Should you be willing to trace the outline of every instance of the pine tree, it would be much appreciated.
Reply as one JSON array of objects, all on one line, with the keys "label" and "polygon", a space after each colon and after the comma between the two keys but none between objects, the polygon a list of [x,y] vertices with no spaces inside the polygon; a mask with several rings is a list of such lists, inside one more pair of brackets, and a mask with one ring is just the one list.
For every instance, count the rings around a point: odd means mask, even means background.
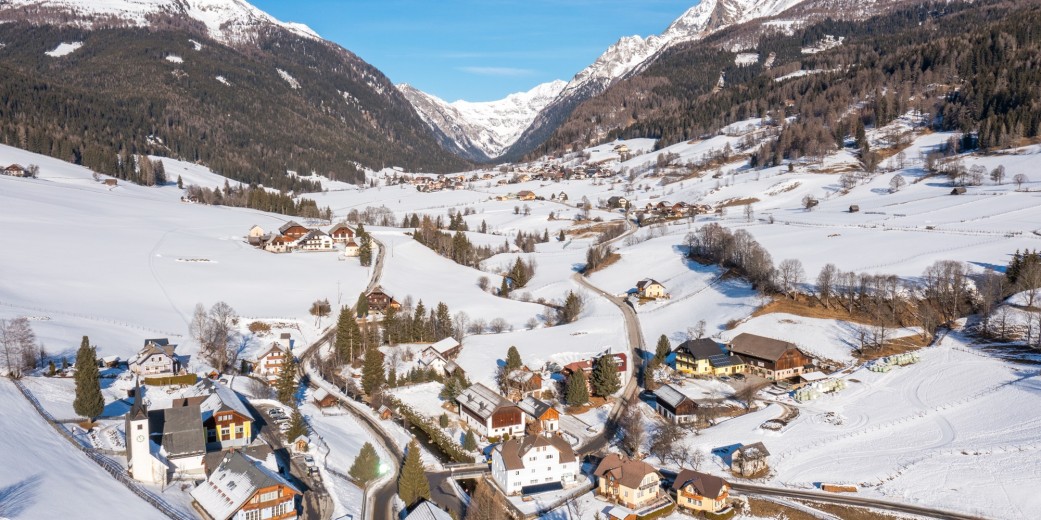
[{"label": "pine tree", "polygon": [[472,430],[467,430],[467,431],[464,437],[462,446],[466,450],[471,451],[475,451],[478,447],[475,436]]},{"label": "pine tree", "polygon": [[503,277],[501,285],[499,291],[499,296],[504,297],[509,297],[510,288],[507,277]]},{"label": "pine tree", "polygon": [[564,231],[562,228],[559,232],[558,237],[557,236],[558,241],[562,242],[566,240],[566,236]]},{"label": "pine tree", "polygon": [[363,224],[359,223],[356,232],[359,242],[359,261],[362,266],[370,266],[372,263],[372,249],[371,238],[364,228]]},{"label": "pine tree", "polygon": [[275,384],[277,397],[280,402],[286,405],[293,406],[295,402],[295,399],[298,387],[296,378],[298,365],[291,357],[283,367]]},{"label": "pine tree", "polygon": [[594,394],[603,397],[607,397],[618,391],[622,387],[613,355],[604,355],[597,359],[594,366],[591,380],[591,384]]},{"label": "pine tree", "polygon": [[406,457],[398,481],[398,494],[409,509],[422,499],[430,500],[431,496],[429,485],[420,456],[420,450],[418,442],[413,438],[408,447]]},{"label": "pine tree", "polygon": [[508,350],[505,362],[506,373],[508,374],[514,370],[520,369],[523,365],[521,357],[518,350],[515,346],[511,346]]},{"label": "pine tree", "polygon": [[77,352],[75,378],[75,398],[73,404],[74,410],[76,414],[87,418],[92,421],[103,413],[105,403],[101,391],[99,377],[99,372],[95,348],[89,345],[89,337],[83,336],[80,347]]},{"label": "pine tree", "polygon": [[449,425],[449,419],[446,413],[442,413],[439,418],[439,426],[442,428],[447,428]]},{"label": "pine tree", "polygon": [[181,176],[179,175],[178,174],[177,183],[177,187],[180,189],[184,189],[183,181]]},{"label": "pine tree", "polygon": [[356,315],[360,318],[368,316],[369,310],[368,300],[365,293],[361,293],[359,296],[355,307]]},{"label": "pine tree", "polygon": [[660,362],[664,362],[665,358],[671,353],[671,344],[669,340],[666,335],[662,334],[659,339],[657,343],[656,348],[655,359]]},{"label": "pine tree", "polygon": [[301,436],[306,436],[308,432],[306,423],[299,409],[293,406],[293,413],[290,415],[289,428],[286,433],[287,439],[294,440]]},{"label": "pine tree", "polygon": [[387,383],[389,387],[394,387],[398,386],[398,377],[396,367],[391,366],[387,378]]},{"label": "pine tree", "polygon": [[56,368],[55,364],[53,360],[50,360],[48,365],[48,369],[47,373],[48,377],[53,377],[56,373]]},{"label": "pine tree", "polygon": [[565,388],[565,401],[570,406],[581,406],[586,404],[589,400],[589,394],[584,371],[580,369],[573,373],[568,379]]},{"label": "pine tree", "polygon": [[434,340],[439,341],[445,338],[452,337],[454,333],[452,318],[448,306],[443,302],[439,302],[436,308],[435,334]]},{"label": "pine tree", "polygon": [[356,481],[360,483],[364,486],[369,482],[376,479],[379,475],[379,471],[380,461],[372,443],[366,442],[362,447],[349,470],[348,474]]},{"label": "pine tree", "polygon": [[360,352],[361,340],[361,332],[356,320],[353,312],[345,306],[341,311],[337,325],[334,347],[337,358],[342,363],[349,363],[354,361],[358,356]]},{"label": "pine tree", "polygon": [[385,385],[384,355],[376,348],[372,348],[367,351],[362,369],[362,386],[363,390],[367,395],[372,396]]}]

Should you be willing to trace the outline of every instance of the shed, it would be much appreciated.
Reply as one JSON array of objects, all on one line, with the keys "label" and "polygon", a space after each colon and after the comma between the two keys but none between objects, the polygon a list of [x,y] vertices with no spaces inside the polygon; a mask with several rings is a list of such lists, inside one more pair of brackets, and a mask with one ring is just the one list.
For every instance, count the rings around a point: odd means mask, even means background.
[{"label": "shed", "polygon": [[752,444],[743,446],[734,451],[732,458],[732,471],[736,474],[746,478],[750,478],[764,473],[768,468],[768,460],[770,453],[762,442],[757,442]]},{"label": "shed", "polygon": [[967,192],[967,188],[963,186],[958,186],[960,187],[956,187],[951,191],[950,195],[961,195],[966,193]]},{"label": "shed", "polygon": [[851,205],[849,208],[849,212],[851,213],[855,213],[860,211],[859,205]]},{"label": "shed", "polygon": [[339,403],[338,399],[323,388],[318,388],[313,394],[313,398],[317,406],[321,408],[326,408],[338,405]]}]

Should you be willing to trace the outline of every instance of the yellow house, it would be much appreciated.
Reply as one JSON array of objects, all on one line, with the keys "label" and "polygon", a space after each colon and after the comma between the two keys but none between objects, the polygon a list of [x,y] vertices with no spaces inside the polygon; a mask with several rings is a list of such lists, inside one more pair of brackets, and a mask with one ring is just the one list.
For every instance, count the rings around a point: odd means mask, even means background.
[{"label": "yellow house", "polygon": [[661,476],[654,467],[644,461],[630,460],[619,454],[610,454],[604,458],[594,471],[594,475],[598,478],[598,494],[626,507],[632,509],[639,509],[655,502],[663,495],[660,484]]},{"label": "yellow house", "polygon": [[707,338],[686,341],[674,349],[676,370],[684,374],[704,376],[718,376],[745,372],[745,364],[743,359],[736,355],[728,355],[714,340]]},{"label": "yellow house", "polygon": [[671,490],[676,493],[676,502],[678,506],[697,513],[702,511],[716,513],[725,509],[729,506],[728,502],[730,485],[722,478],[690,470],[684,469],[677,476],[673,484]]},{"label": "yellow house", "polygon": [[660,283],[652,279],[645,279],[638,282],[636,286],[640,298],[654,299],[663,298],[667,296],[665,287]]}]

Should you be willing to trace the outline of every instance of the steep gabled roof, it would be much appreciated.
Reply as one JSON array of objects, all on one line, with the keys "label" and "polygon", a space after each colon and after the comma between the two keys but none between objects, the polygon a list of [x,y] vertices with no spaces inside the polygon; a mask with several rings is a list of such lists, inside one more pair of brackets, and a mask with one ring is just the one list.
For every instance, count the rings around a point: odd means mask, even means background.
[{"label": "steep gabled roof", "polygon": [[405,520],[452,520],[452,516],[448,513],[432,504],[431,502],[423,501],[412,510],[405,518]]},{"label": "steep gabled roof", "polygon": [[671,385],[664,385],[655,390],[655,394],[657,398],[674,409],[675,409],[685,401],[690,401],[690,398]]},{"label": "steep gabled roof", "polygon": [[710,338],[700,338],[702,339],[690,340],[685,341],[674,349],[675,352],[685,352],[696,360],[707,359],[725,353],[720,345]]},{"label": "steep gabled roof", "polygon": [[283,348],[279,342],[273,342],[268,348],[256,356],[256,358],[258,361],[266,357],[270,354],[275,351],[279,351],[286,355],[291,355],[288,349]]},{"label": "steep gabled roof", "polygon": [[291,220],[279,228],[279,234],[285,234],[285,232],[294,227],[306,227],[296,222]]},{"label": "steep gabled roof", "polygon": [[216,413],[232,411],[251,420],[254,420],[252,415],[236,392],[218,382],[210,382],[208,381],[203,383],[211,386],[213,392],[200,406],[204,421]]},{"label": "steep gabled roof", "polygon": [[748,333],[742,333],[732,339],[729,347],[731,351],[735,353],[766,360],[777,361],[784,353],[790,349],[798,348],[792,343]]},{"label": "steep gabled roof", "polygon": [[622,486],[632,489],[639,488],[643,480],[647,475],[652,474],[658,475],[660,480],[661,476],[654,467],[644,461],[632,460],[617,454],[609,454],[603,459],[594,471],[594,475],[601,479],[612,475]]},{"label": "steep gabled roof", "polygon": [[448,351],[455,348],[460,346],[460,344],[455,338],[449,337],[441,340],[429,346],[432,348],[440,354],[443,354]]},{"label": "steep gabled roof", "polygon": [[226,520],[234,516],[236,512],[260,490],[267,487],[282,486],[299,495],[300,491],[277,473],[265,467],[257,461],[239,452],[229,452],[208,479],[191,491],[191,495],[206,512],[216,520]]},{"label": "steep gabled roof", "polygon": [[671,487],[674,492],[685,488],[689,485],[697,495],[708,498],[715,498],[719,496],[724,486],[729,484],[723,479],[716,476],[687,469],[683,469],[678,474]]},{"label": "steep gabled roof", "polygon": [[483,419],[490,417],[497,409],[514,405],[503,397],[481,383],[477,383],[472,385],[461,394],[457,400],[461,405],[467,408]]},{"label": "steep gabled roof", "polygon": [[[506,470],[517,470],[525,468],[524,460],[528,452],[538,447],[551,447],[557,450],[559,455],[556,462],[560,464],[574,462],[577,458],[573,448],[561,437],[554,435],[549,436],[539,435],[529,435],[524,437],[514,438],[498,445],[495,449],[500,452]],[[545,461],[539,460],[540,465]]]},{"label": "steep gabled roof", "polygon": [[171,408],[149,411],[149,423],[150,433],[160,435],[159,443],[166,452],[168,458],[174,458],[201,455],[205,453],[205,436],[201,415],[201,409],[197,403],[184,406],[175,406]]},{"label": "steep gabled roof", "polygon": [[664,285],[657,281],[653,279],[648,278],[642,280],[638,282],[636,286],[638,289],[642,289],[651,285],[655,284],[664,287]]},{"label": "steep gabled roof", "polygon": [[334,226],[330,229],[329,234],[331,235],[335,234],[339,232],[345,232],[352,236],[356,233],[350,226],[344,223],[339,223]]},{"label": "steep gabled roof", "polygon": [[524,412],[535,419],[541,418],[548,410],[552,408],[550,404],[530,396],[523,399],[517,406]]},{"label": "steep gabled roof", "polygon": [[770,453],[762,442],[756,442],[756,443],[745,445],[738,449],[741,454],[741,458],[750,459],[754,459],[766,457],[770,455]]}]

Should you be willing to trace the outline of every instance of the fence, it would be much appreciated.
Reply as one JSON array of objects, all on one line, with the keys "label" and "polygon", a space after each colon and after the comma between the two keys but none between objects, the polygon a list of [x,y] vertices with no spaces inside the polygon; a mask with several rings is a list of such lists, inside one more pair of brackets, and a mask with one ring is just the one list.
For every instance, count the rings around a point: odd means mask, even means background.
[{"label": "fence", "polygon": [[124,484],[129,490],[173,520],[198,520],[194,516],[186,514],[173,506],[129,477],[126,470],[118,463],[112,459],[99,453],[96,449],[85,447],[65,428],[58,423],[21,381],[14,380],[15,385],[40,416],[63,437],[87,456],[118,481]]}]

